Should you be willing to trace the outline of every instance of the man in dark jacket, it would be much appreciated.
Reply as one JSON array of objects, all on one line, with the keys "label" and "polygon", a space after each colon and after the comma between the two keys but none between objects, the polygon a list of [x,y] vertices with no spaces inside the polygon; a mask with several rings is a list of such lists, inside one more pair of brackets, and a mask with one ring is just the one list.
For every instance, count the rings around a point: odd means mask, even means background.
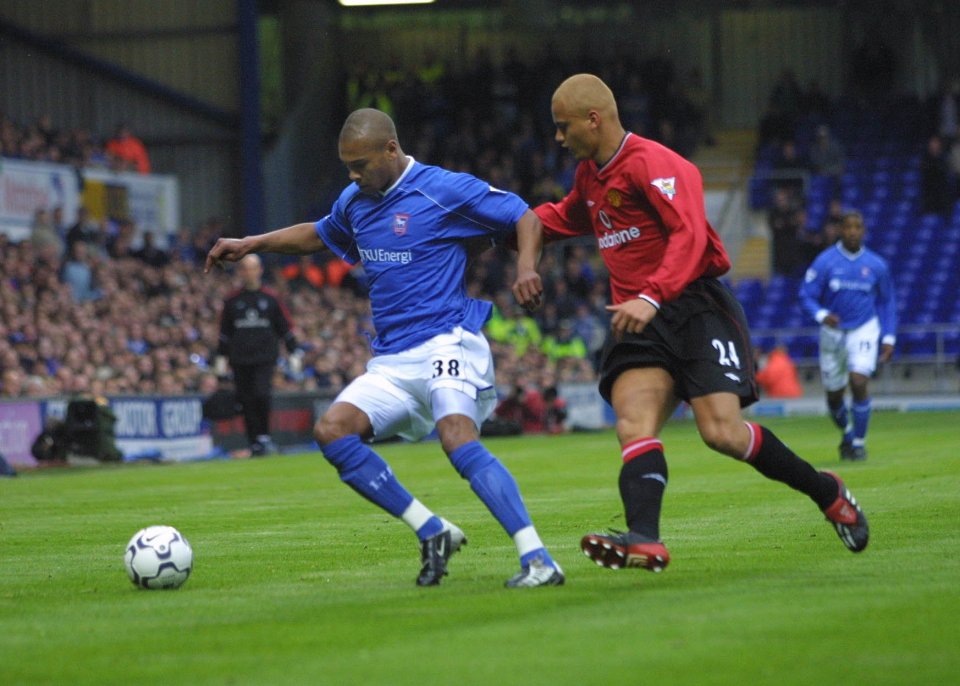
[{"label": "man in dark jacket", "polygon": [[263,268],[259,256],[252,254],[242,258],[238,266],[242,287],[228,295],[223,306],[215,367],[218,376],[226,375],[227,360],[232,368],[238,402],[241,406],[248,440],[253,456],[268,454],[277,451],[269,434],[272,380],[278,356],[278,343],[282,340],[290,354],[291,369],[298,372],[300,360],[289,314],[275,293],[262,285]]}]

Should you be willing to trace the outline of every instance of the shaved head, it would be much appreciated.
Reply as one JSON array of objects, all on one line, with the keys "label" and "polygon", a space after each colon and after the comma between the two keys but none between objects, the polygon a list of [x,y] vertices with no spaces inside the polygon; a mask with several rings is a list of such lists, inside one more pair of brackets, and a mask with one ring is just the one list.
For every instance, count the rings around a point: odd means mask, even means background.
[{"label": "shaved head", "polygon": [[260,257],[256,254],[251,253],[242,258],[238,264],[238,272],[244,287],[250,290],[255,290],[260,288],[261,284],[261,279],[263,271],[262,264]]},{"label": "shaved head", "polygon": [[620,122],[615,98],[609,87],[596,75],[581,73],[572,76],[563,81],[555,91],[552,98],[551,109],[557,131],[555,139],[574,154],[578,160],[592,159],[601,166],[614,155],[626,134]]},{"label": "shaved head", "polygon": [[340,141],[341,145],[349,143],[361,143],[374,147],[382,147],[392,140],[397,140],[397,132],[393,120],[383,112],[369,107],[352,112],[345,121],[340,133]]},{"label": "shaved head", "polygon": [[407,167],[409,159],[403,152],[398,141],[396,127],[392,119],[382,111],[364,107],[353,112],[346,119],[340,132],[339,145],[340,160],[347,166],[349,179],[356,183],[362,193],[373,195],[383,192],[393,185]]},{"label": "shaved head", "polygon": [[562,102],[567,112],[573,116],[586,117],[591,110],[597,111],[604,119],[611,120],[618,119],[618,112],[614,96],[611,90],[601,79],[594,75],[584,73],[571,76],[561,83],[554,93],[553,102]]}]

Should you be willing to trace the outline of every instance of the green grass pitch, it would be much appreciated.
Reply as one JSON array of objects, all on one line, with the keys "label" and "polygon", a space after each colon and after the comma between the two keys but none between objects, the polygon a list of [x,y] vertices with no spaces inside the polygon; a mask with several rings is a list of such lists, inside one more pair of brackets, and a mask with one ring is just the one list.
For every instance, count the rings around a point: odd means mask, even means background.
[{"label": "green grass pitch", "polygon": [[[539,531],[568,575],[565,587],[522,590],[502,588],[518,567],[512,543],[448,464],[437,443],[380,445],[401,480],[424,502],[465,529],[470,543],[450,561],[450,575],[439,588],[416,588],[420,552],[412,533],[343,486],[319,454],[182,464],[43,470],[0,481],[0,684],[511,684],[883,685],[960,683],[960,439],[960,413],[874,413],[867,463],[839,463],[836,453],[838,435],[825,417],[770,419],[763,422],[817,467],[838,470],[871,519],[872,541],[864,554],[850,554],[809,500],[702,446],[691,421],[670,423],[663,436],[671,472],[661,531],[674,559],[664,573],[599,569],[579,553],[579,537],[588,531],[622,526],[617,483],[619,456],[612,432],[487,440],[487,444],[515,473]],[[122,563],[123,546],[138,528],[157,523],[176,525],[195,547],[192,578],[178,591],[139,591],[128,581]]]}]

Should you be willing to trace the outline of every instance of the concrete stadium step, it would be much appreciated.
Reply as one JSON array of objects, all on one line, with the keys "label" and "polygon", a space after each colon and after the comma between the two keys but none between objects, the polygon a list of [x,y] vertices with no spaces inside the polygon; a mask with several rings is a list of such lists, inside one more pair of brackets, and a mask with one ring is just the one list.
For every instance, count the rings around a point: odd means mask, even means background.
[{"label": "concrete stadium step", "polygon": [[728,189],[732,186],[740,183],[751,172],[754,163],[756,144],[756,131],[752,129],[725,129],[714,132],[712,145],[701,145],[692,157],[692,161],[697,165],[703,175],[705,188],[709,190]]},{"label": "concrete stadium step", "polygon": [[747,239],[742,246],[737,260],[732,268],[730,276],[735,280],[745,278],[758,278],[768,280],[771,274],[769,238],[761,236],[755,236]]}]

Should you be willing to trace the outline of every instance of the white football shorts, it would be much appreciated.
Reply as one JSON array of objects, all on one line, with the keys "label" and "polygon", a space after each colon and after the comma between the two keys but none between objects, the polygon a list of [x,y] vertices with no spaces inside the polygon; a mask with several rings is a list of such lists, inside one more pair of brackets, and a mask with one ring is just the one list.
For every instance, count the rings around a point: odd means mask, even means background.
[{"label": "white football shorts", "polygon": [[878,318],[874,317],[856,329],[845,330],[821,326],[820,333],[819,361],[823,386],[826,391],[836,391],[846,387],[849,373],[857,373],[870,377],[876,369],[879,350],[880,327]]},{"label": "white football shorts", "polygon": [[430,433],[439,419],[454,413],[470,417],[479,429],[483,421],[491,415],[497,402],[492,354],[485,336],[456,327],[452,332],[438,335],[418,346],[400,353],[374,356],[367,364],[366,372],[348,385],[336,398],[334,402],[347,402],[359,408],[369,417],[375,436],[381,439],[399,435],[409,440],[419,440]]}]

